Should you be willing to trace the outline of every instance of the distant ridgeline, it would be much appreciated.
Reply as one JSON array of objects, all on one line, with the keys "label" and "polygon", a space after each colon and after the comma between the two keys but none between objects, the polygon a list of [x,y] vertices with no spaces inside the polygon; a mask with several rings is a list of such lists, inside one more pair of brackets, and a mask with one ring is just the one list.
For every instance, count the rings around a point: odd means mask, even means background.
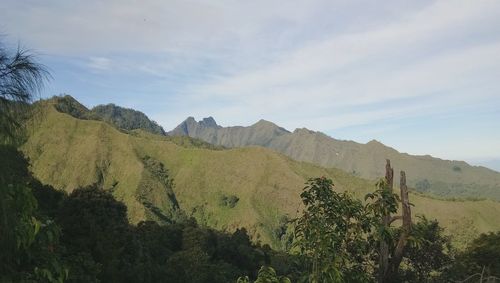
[{"label": "distant ridgeline", "polygon": [[405,169],[409,177],[408,183],[418,192],[429,194],[444,198],[460,198],[471,199],[488,198],[500,201],[500,173],[484,167],[472,166],[462,161],[452,161],[435,158],[428,156],[416,156],[402,153],[379,142],[374,140],[366,144],[334,139],[320,132],[311,131],[304,128],[291,132],[270,122],[262,120],[253,125],[246,127],[237,126],[231,127],[220,127],[211,116],[198,122],[191,116],[167,134],[175,136],[188,136],[200,139],[212,144],[230,148],[250,146],[260,146],[272,149],[284,154],[296,160],[310,162],[321,166],[338,168],[356,176],[372,180],[378,178],[383,175],[383,166],[385,159],[390,159],[395,166]]},{"label": "distant ridgeline", "polygon": [[[373,180],[367,180],[357,176],[381,177],[386,157],[391,159],[396,170],[405,169],[409,178],[427,179],[429,191],[435,188],[441,172],[450,171],[443,182],[488,184],[480,178],[493,182],[499,174],[483,168],[472,167],[462,163],[436,160],[428,157],[413,157],[399,153],[374,142],[364,145],[348,142],[339,142],[346,150],[339,147],[323,134],[302,130],[291,133],[264,120],[249,128],[241,127],[222,128],[211,118],[198,123],[191,118],[177,130],[191,135],[194,131],[201,139],[234,148],[228,149],[186,136],[168,136],[152,133],[159,130],[143,113],[112,110],[118,115],[89,110],[68,95],[35,103],[33,124],[26,141],[20,148],[30,161],[30,169],[37,179],[58,189],[71,192],[76,188],[97,184],[127,206],[127,216],[131,223],[150,220],[160,223],[174,222],[178,219],[193,217],[202,225],[230,232],[242,227],[246,228],[254,241],[271,244],[275,248],[286,247],[289,243],[288,221],[296,217],[301,207],[300,195],[307,179],[320,176],[332,179],[338,191],[347,190],[360,199],[375,188]],[[411,194],[415,214],[424,214],[431,219],[437,219],[458,242],[465,242],[481,232],[500,230],[500,222],[490,215],[500,215],[500,202],[490,200],[472,201],[449,201],[428,197],[422,194]],[[322,167],[311,163],[295,161],[306,159],[307,155],[315,162],[329,150],[346,162],[352,157],[351,165],[356,171]],[[289,145],[285,149],[296,149],[300,154],[292,159],[272,149],[281,143]],[[368,165],[381,161],[371,170],[360,166],[361,155]],[[132,117],[143,117],[142,122],[123,121]],[[257,142],[269,147],[242,147]],[[429,173],[427,166],[437,171]],[[452,179],[453,174],[464,177]],[[370,155],[370,148],[376,151]]]}]

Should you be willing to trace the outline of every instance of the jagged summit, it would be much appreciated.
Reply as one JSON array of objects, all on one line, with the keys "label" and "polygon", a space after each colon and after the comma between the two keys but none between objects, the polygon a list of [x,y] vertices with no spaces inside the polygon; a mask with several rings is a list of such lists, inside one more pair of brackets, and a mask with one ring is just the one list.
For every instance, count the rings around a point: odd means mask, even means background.
[{"label": "jagged summit", "polygon": [[201,125],[205,127],[210,127],[215,128],[219,127],[216,122],[214,118],[212,116],[208,116],[210,117],[204,118],[199,122],[200,124]]},{"label": "jagged summit", "polygon": [[187,136],[191,136],[205,129],[215,129],[222,128],[216,122],[214,118],[210,116],[205,118],[198,122],[194,117],[190,116],[187,118],[175,128],[172,131],[168,132],[168,135],[175,136],[183,135]]},{"label": "jagged summit", "polygon": [[179,135],[184,135],[192,137],[196,137],[207,142],[214,144],[225,144],[229,147],[235,147],[251,145],[256,145],[265,146],[269,144],[272,139],[278,136],[291,133],[289,131],[269,121],[262,119],[250,126],[246,127],[242,127],[238,126],[234,127],[222,127],[218,125],[213,117],[204,118],[198,122],[192,117],[188,117],[188,118],[167,134],[174,136]]},{"label": "jagged summit", "polygon": [[203,120],[198,121],[192,116],[190,116],[186,118],[180,125],[184,124],[193,125],[197,124],[197,125],[205,127],[215,127],[215,128],[219,127],[214,118],[211,116],[201,119]]}]

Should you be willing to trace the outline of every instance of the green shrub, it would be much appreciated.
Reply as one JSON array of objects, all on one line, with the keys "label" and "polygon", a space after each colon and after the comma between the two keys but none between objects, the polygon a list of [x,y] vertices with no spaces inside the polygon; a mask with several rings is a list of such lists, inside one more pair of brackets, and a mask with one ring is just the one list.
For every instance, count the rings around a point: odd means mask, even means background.
[{"label": "green shrub", "polygon": [[230,208],[234,208],[239,200],[239,199],[237,196],[233,195],[228,196],[226,195],[222,195],[219,200],[219,205],[221,206],[225,206]]}]

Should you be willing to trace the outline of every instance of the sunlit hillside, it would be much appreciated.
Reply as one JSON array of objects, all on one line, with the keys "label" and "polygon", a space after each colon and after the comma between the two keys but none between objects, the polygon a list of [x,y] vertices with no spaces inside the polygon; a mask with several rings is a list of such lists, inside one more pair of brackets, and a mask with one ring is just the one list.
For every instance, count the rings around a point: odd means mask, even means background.
[{"label": "sunlit hillside", "polygon": [[[39,114],[31,131],[29,140],[22,148],[30,160],[33,173],[43,182],[69,192],[78,187],[98,183],[127,205],[129,218],[134,223],[148,219],[160,221],[173,215],[173,199],[179,203],[180,208],[189,216],[193,216],[200,222],[218,229],[233,231],[238,227],[246,227],[255,240],[273,244],[278,249],[285,219],[295,218],[301,209],[299,195],[307,178],[325,176],[332,179],[338,191],[348,190],[360,198],[375,188],[373,182],[362,179],[336,169],[328,169],[304,162],[298,162],[271,150],[259,147],[212,150],[191,145],[182,145],[168,137],[156,135],[139,130],[130,132],[122,131],[104,122],[78,119],[56,110],[53,101],[39,103]],[[413,193],[410,197],[415,215],[424,214],[430,219],[436,218],[451,233],[457,236],[456,241],[466,241],[479,232],[500,230],[500,223],[492,215],[500,215],[500,203],[488,200],[478,201],[444,201]],[[174,198],[168,196],[169,192],[159,177],[146,166],[145,157],[164,165],[175,184],[173,190]],[[232,204],[226,203],[229,198],[234,199]],[[145,207],[144,198],[151,204]]]}]

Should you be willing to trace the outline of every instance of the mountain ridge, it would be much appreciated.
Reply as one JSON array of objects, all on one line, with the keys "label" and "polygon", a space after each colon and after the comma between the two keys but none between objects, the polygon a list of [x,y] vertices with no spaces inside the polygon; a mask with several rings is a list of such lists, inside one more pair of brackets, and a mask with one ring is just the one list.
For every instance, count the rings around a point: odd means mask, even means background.
[{"label": "mountain ridge", "polygon": [[[279,248],[283,239],[283,219],[293,219],[300,208],[300,195],[305,181],[310,177],[323,176],[333,179],[338,191],[348,190],[359,199],[375,188],[373,182],[356,177],[334,168],[325,168],[309,163],[296,161],[284,155],[262,147],[250,147],[214,150],[205,146],[185,146],[177,144],[168,137],[144,132],[131,132],[121,131],[107,122],[96,120],[80,119],[59,111],[51,103],[39,103],[40,115],[32,120],[36,125],[21,149],[30,161],[30,169],[41,182],[69,192],[76,188],[98,183],[106,190],[110,191],[116,199],[126,204],[130,221],[134,223],[145,220],[164,221],[182,214],[196,219],[200,223],[223,231],[233,231],[238,228],[246,227],[253,239]],[[419,214],[425,213],[429,218],[437,218],[450,234],[465,234],[460,239],[470,239],[480,232],[500,230],[500,222],[488,216],[500,214],[500,203],[488,200],[480,201],[446,201],[411,193],[410,200],[415,204],[414,213]],[[236,200],[230,205],[220,200]],[[466,228],[462,223],[468,223]]]},{"label": "mountain ridge", "polygon": [[104,121],[120,129],[130,131],[140,129],[150,132],[154,134],[166,135],[166,131],[159,125],[142,112],[129,108],[118,106],[112,103],[97,105],[90,109],[83,105],[70,95],[66,94],[59,96],[54,96],[51,98],[44,101],[44,103],[53,103],[55,108],[59,111],[80,119],[97,120]]},{"label": "mountain ridge", "polygon": [[[321,166],[338,168],[357,176],[372,180],[383,174],[383,170],[378,165],[387,158],[391,159],[396,164],[406,169],[412,177],[408,180],[410,185],[420,192],[433,194],[440,197],[461,198],[491,198],[500,201],[500,173],[486,167],[469,165],[465,161],[440,159],[429,155],[411,155],[407,153],[402,153],[376,140],[372,140],[365,144],[352,141],[335,139],[321,132],[311,130],[304,128],[298,128],[291,132],[271,122],[263,120],[249,126],[240,126],[209,128],[202,126],[193,118],[184,131],[169,131],[169,135],[184,135],[200,139],[212,144],[226,147],[263,146],[277,151],[299,161],[311,162]],[[263,123],[266,127],[259,127]]]}]

